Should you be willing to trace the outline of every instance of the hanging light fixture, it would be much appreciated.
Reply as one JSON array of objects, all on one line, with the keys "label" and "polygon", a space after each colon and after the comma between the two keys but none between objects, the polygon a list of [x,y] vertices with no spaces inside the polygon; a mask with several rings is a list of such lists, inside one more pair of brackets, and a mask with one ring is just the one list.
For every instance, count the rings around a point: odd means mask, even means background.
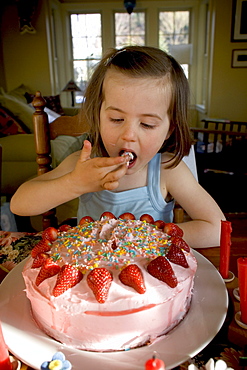
[{"label": "hanging light fixture", "polygon": [[124,0],[124,5],[128,13],[131,14],[133,11],[136,5],[136,0],[132,0],[130,1]]}]

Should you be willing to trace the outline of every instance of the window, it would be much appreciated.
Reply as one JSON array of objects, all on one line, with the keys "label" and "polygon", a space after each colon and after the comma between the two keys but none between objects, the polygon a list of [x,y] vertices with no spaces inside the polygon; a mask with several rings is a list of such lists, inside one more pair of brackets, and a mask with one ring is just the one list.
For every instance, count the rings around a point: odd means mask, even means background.
[{"label": "window", "polygon": [[[190,12],[186,10],[184,11],[163,11],[159,12],[159,47],[164,50],[171,53],[180,63],[180,55],[181,57],[181,64],[184,70],[187,77],[189,72],[189,58],[190,53],[189,36],[190,26],[189,28],[190,20]],[[188,44],[188,48],[184,46]],[[184,56],[186,53],[186,58]],[[183,59],[188,59],[188,60]]]},{"label": "window", "polygon": [[83,97],[83,93],[87,83],[92,73],[94,67],[102,57],[102,48],[101,13],[95,13],[91,14],[87,13],[87,14],[70,14],[71,27],[72,47],[73,73],[73,77],[76,84],[83,92],[76,92],[76,103],[80,103]]},{"label": "window", "polygon": [[115,48],[119,48],[123,47],[127,45],[145,45],[145,12],[134,12],[130,15],[127,13],[119,12],[115,12]]},{"label": "window", "polygon": [[[54,87],[56,84],[58,93],[72,77],[81,90],[80,94],[83,99],[83,92],[95,66],[102,57],[103,53],[114,47],[119,48],[129,45],[140,45],[157,46],[173,55],[183,67],[190,83],[191,89],[197,101],[201,101],[201,96],[197,96],[199,80],[203,71],[198,63],[192,64],[192,48],[194,52],[194,60],[198,60],[202,51],[200,36],[204,31],[201,20],[201,6],[197,6],[197,1],[185,0],[178,0],[174,2],[148,1],[141,1],[130,16],[124,8],[123,2],[91,1],[78,3],[62,2],[57,5],[57,1],[50,0],[58,10],[57,28],[55,33],[57,49],[55,64],[59,67],[58,74],[58,82],[53,81]],[[68,93],[62,95],[63,105],[67,106],[70,102],[70,97]],[[179,55],[188,55],[187,60],[181,60]],[[76,95],[76,104],[80,103],[80,98]],[[166,4],[173,4],[165,8]]]}]

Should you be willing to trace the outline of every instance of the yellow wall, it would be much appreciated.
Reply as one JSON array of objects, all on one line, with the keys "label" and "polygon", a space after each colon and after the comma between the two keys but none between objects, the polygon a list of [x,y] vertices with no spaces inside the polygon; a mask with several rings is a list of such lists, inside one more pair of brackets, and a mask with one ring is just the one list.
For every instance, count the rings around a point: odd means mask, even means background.
[{"label": "yellow wall", "polygon": [[28,86],[34,91],[38,89],[42,91],[43,94],[49,94],[51,89],[47,43],[46,34],[45,5],[45,1],[39,1],[38,7],[33,18],[32,24],[36,30],[35,34],[24,33],[22,36],[19,31],[18,15],[16,3],[6,6],[3,12],[1,29],[1,33],[3,53],[3,59],[1,62],[4,68],[5,74],[5,81],[0,81],[0,86],[3,86],[8,92],[23,83]]},{"label": "yellow wall", "polygon": [[[3,16],[1,28],[2,48],[2,58],[0,53],[1,72],[0,75],[0,86],[2,86],[8,91],[18,86],[23,83],[28,86],[34,91],[38,89],[45,95],[52,94],[52,87],[49,64],[47,34],[46,30],[47,24],[46,13],[47,15],[47,0],[40,0],[38,8],[33,19],[32,23],[36,30],[36,34],[28,34],[20,35],[18,27],[18,17],[16,3],[12,2],[3,9]],[[209,65],[210,69],[209,78],[209,84],[208,105],[206,115],[212,117],[243,121],[247,121],[247,68],[231,68],[232,49],[247,49],[247,42],[232,43],[231,38],[232,0],[211,0],[211,6],[213,11],[212,16],[215,17],[215,26],[210,29],[215,32],[210,39],[210,46]]]},{"label": "yellow wall", "polygon": [[208,116],[216,118],[223,118],[232,120],[247,121],[247,68],[231,68],[232,52],[233,49],[247,49],[247,42],[231,42],[232,3],[232,0],[214,0],[215,12],[215,22],[214,43],[212,57],[211,74],[212,72],[211,88],[209,92],[208,100],[209,104],[208,109]]}]

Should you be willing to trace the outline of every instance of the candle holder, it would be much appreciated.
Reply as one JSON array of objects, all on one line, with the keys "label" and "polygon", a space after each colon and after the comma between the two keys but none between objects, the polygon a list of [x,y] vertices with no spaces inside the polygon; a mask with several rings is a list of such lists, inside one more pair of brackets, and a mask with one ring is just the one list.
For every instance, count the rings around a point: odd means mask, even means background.
[{"label": "candle holder", "polygon": [[237,299],[239,301],[240,301],[239,288],[238,287],[233,290],[233,294],[236,300]]},{"label": "candle holder", "polygon": [[227,278],[223,278],[224,282],[227,283],[228,283],[234,280],[235,278],[235,276],[233,272],[229,271],[228,273],[228,277]]},{"label": "candle holder", "polygon": [[235,315],[235,320],[238,325],[242,328],[246,330],[247,328],[247,324],[243,323],[241,320],[241,313],[239,310]]},{"label": "candle holder", "polygon": [[[228,272],[228,276],[227,278],[223,278],[221,274],[220,274],[225,283],[228,283],[234,280],[235,278],[235,274],[233,272],[229,271]],[[219,274],[220,272],[218,268]]]}]

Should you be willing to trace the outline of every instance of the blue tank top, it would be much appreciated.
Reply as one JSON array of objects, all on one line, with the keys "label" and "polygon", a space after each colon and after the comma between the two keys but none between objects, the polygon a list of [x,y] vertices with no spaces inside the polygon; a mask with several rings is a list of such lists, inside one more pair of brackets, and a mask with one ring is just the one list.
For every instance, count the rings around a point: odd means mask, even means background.
[{"label": "blue tank top", "polygon": [[79,221],[84,216],[90,216],[95,220],[99,219],[102,213],[106,211],[112,212],[117,217],[126,212],[130,212],[134,214],[135,218],[139,219],[142,214],[146,213],[151,215],[156,220],[162,220],[166,222],[173,222],[173,215],[174,201],[169,202],[167,203],[163,198],[160,189],[160,178],[161,154],[158,152],[148,164],[148,177],[147,186],[137,188],[125,191],[118,192],[114,192],[106,190],[84,194],[79,197],[79,204],[77,217]]}]

